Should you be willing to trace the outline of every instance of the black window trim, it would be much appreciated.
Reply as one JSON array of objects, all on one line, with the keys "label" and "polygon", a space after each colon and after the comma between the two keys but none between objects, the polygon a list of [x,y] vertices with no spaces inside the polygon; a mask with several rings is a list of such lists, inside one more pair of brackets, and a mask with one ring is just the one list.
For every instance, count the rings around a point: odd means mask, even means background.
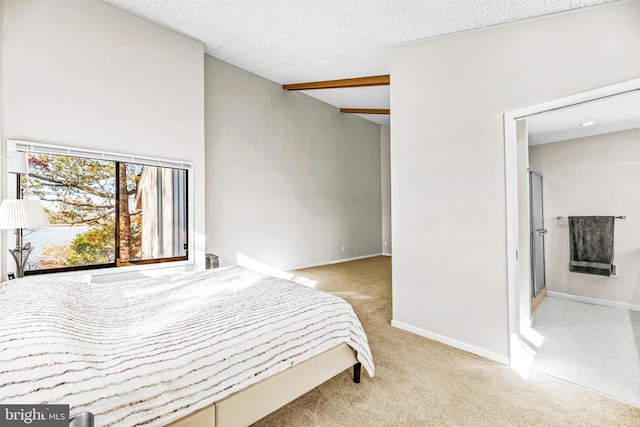
[{"label": "black window trim", "polygon": [[[116,242],[115,259],[113,263],[96,264],[79,266],[50,268],[38,270],[25,270],[24,275],[50,274],[68,272],[79,272],[87,270],[117,269],[140,266],[165,264],[170,263],[191,261],[190,255],[191,253],[192,217],[190,213],[189,195],[191,191],[190,177],[193,165],[189,162],[175,161],[137,156],[130,156],[121,154],[38,143],[7,139],[8,145],[12,145],[12,150],[30,153],[39,153],[66,156],[82,157],[96,160],[115,161],[116,183],[119,178],[119,163],[132,163],[160,167],[185,170],[186,176],[187,190],[185,196],[185,209],[186,233],[184,247],[185,252],[184,256],[158,258],[120,262],[119,253],[120,249],[119,234],[120,223],[119,219],[119,186],[116,184],[115,205],[115,236]],[[17,174],[16,185],[16,198],[21,198],[21,174]],[[16,242],[19,238],[18,233],[22,233],[22,229],[17,229],[16,234]]]}]

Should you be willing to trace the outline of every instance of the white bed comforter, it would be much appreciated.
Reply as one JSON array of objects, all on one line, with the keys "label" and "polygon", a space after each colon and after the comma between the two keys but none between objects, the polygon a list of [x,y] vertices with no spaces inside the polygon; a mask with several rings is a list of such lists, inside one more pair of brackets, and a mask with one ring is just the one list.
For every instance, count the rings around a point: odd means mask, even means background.
[{"label": "white bed comforter", "polygon": [[341,298],[285,280],[271,277],[238,266],[148,279],[100,284],[61,279],[23,279],[0,284],[0,403],[50,404],[69,404],[73,413],[88,411],[96,416],[96,425],[164,425],[313,356],[344,342],[356,350],[358,359],[371,376],[375,372],[366,336],[351,306]]}]

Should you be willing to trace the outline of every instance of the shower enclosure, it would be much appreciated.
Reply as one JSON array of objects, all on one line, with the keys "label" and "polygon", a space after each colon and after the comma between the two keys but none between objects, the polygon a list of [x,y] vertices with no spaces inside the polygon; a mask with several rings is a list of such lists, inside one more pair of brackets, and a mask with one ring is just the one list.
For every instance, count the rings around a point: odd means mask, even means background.
[{"label": "shower enclosure", "polygon": [[530,219],[531,241],[531,278],[532,285],[531,296],[532,300],[541,295],[546,286],[545,279],[545,256],[544,237],[548,230],[544,227],[543,204],[543,179],[542,174],[529,168]]}]

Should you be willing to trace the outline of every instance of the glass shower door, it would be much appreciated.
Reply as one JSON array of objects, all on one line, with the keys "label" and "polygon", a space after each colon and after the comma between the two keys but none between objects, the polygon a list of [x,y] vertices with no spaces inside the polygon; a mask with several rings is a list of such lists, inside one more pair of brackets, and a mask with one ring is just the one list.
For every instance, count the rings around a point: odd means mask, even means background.
[{"label": "glass shower door", "polygon": [[544,236],[547,231],[544,227],[543,208],[543,176],[538,172],[533,170],[529,170],[530,217],[531,243],[531,261],[532,283],[532,298],[537,297],[545,288],[545,259]]}]

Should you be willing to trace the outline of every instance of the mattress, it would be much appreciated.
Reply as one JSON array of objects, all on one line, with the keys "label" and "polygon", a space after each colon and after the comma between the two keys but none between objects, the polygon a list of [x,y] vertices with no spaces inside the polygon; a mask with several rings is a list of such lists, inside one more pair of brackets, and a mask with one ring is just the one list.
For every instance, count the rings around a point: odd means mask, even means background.
[{"label": "mattress", "polygon": [[344,342],[353,348],[366,371],[373,377],[374,367],[366,335],[351,306],[339,297],[292,282],[239,267],[176,274],[138,280],[97,284],[62,278],[26,278],[0,284],[0,399],[3,404],[70,404],[70,413],[93,412],[96,425],[165,425]]}]

